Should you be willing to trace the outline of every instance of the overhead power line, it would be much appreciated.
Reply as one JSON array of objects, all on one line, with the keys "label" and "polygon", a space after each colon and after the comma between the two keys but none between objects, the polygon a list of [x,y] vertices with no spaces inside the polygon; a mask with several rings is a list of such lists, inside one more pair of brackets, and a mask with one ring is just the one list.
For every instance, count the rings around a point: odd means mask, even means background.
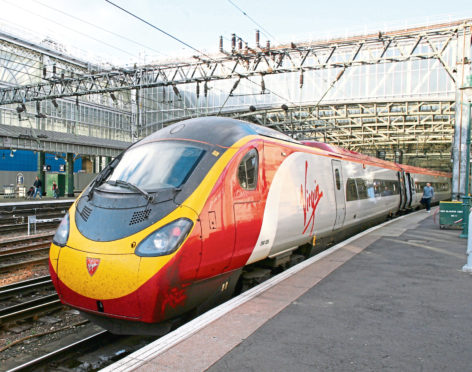
[{"label": "overhead power line", "polygon": [[260,30],[274,41],[277,42],[276,38],[270,33],[251,17],[242,9],[236,5],[233,1],[229,0],[226,0],[237,9],[245,16],[251,20]]},{"label": "overhead power line", "polygon": [[182,44],[202,55],[206,55],[204,53],[185,42],[165,31],[149,22],[129,11],[123,8],[109,0],[105,0],[105,1],[135,18],[145,23],[151,27],[168,36]]},{"label": "overhead power line", "polygon": [[71,31],[84,36],[95,41],[103,44],[108,46],[109,47],[119,51],[133,57],[135,57],[136,56],[132,54],[127,51],[110,44],[105,42],[104,41],[97,38],[95,38],[87,34],[62,24],[51,19],[38,14],[28,9],[22,7],[15,3],[11,3],[10,1],[4,0],[3,1],[24,11],[32,14],[38,17],[46,20],[50,22],[58,25],[66,29],[72,30]]},{"label": "overhead power line", "polygon": [[[135,18],[166,35],[202,55],[208,58],[213,61],[215,61],[215,59],[211,57],[176,37],[156,26],[140,17],[125,9],[121,7],[109,0],[105,0],[105,1]],[[293,104],[291,101],[270,90],[271,89],[264,88],[269,92]],[[234,86],[231,92],[226,99],[220,108],[218,115],[225,105],[229,98],[232,92],[233,92],[235,88]],[[260,86],[262,85],[253,81],[248,78],[246,78],[249,82],[255,85]]]},{"label": "overhead power line", "polygon": [[140,46],[153,51],[160,54],[168,56],[160,51],[159,51],[141,43],[125,36],[106,29],[93,23],[80,18],[63,11],[48,5],[38,0],[35,2],[45,7],[60,13],[84,23],[113,35]]}]

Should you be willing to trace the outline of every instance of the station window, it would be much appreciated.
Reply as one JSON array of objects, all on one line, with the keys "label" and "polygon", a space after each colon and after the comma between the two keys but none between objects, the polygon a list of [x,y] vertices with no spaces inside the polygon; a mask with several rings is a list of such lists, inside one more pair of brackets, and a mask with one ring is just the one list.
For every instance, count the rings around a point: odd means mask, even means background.
[{"label": "station window", "polygon": [[258,164],[258,153],[256,149],[252,149],[244,156],[239,166],[238,171],[238,179],[241,187],[247,190],[253,190],[257,187]]}]

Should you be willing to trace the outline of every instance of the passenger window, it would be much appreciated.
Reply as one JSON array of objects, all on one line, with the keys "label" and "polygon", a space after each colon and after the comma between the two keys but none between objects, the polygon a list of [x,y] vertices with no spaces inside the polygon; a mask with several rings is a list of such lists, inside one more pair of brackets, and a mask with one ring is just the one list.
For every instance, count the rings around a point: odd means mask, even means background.
[{"label": "passenger window", "polygon": [[247,190],[253,190],[257,187],[258,165],[258,153],[256,149],[252,149],[244,156],[239,166],[238,171],[238,179],[241,187]]},{"label": "passenger window", "polygon": [[358,178],[356,180],[358,195],[359,199],[366,199],[368,198],[367,189],[364,179]]},{"label": "passenger window", "polygon": [[352,178],[347,180],[346,189],[346,200],[349,201],[357,200],[358,199],[357,190],[356,184],[354,178],[353,180]]},{"label": "passenger window", "polygon": [[337,190],[340,190],[341,188],[340,174],[338,169],[335,169],[335,176],[336,186]]}]

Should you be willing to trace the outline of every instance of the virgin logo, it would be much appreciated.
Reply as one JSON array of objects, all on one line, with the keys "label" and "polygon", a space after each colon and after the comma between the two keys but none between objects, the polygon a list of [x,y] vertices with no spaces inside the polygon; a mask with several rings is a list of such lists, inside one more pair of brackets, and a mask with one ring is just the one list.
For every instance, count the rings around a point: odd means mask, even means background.
[{"label": "virgin logo", "polygon": [[98,258],[92,258],[88,257],[87,256],[86,261],[87,270],[90,276],[93,276],[97,269],[100,262],[100,259]]},{"label": "virgin logo", "polygon": [[316,210],[319,202],[323,196],[323,192],[321,191],[319,186],[314,179],[312,186],[308,185],[308,179],[307,181],[308,171],[308,163],[306,160],[305,165],[305,179],[304,186],[302,183],[301,188],[300,198],[303,206],[304,216],[304,227],[303,234],[305,234],[310,227],[310,234],[312,234],[314,229],[315,215]]}]

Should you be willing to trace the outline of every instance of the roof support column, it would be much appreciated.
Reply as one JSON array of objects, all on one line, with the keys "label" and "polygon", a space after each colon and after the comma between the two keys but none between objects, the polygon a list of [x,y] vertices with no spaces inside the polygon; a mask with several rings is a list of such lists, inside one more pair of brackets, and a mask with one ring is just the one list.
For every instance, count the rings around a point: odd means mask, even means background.
[{"label": "roof support column", "polygon": [[457,74],[456,104],[455,115],[454,138],[452,148],[452,159],[453,163],[452,182],[452,200],[459,200],[464,196],[466,171],[467,165],[467,154],[468,150],[466,145],[467,139],[467,134],[469,130],[468,105],[462,92],[458,88],[463,87],[466,82],[466,78],[472,73],[470,63],[472,55],[471,50],[471,41],[470,39],[471,31],[466,29],[463,34],[463,38],[458,39],[459,47],[457,53],[459,61],[457,64],[458,69]]},{"label": "roof support column", "polygon": [[66,156],[66,196],[70,197],[74,197],[74,179],[73,175],[74,165],[74,154],[72,153],[67,153]]},{"label": "roof support column", "polygon": [[37,154],[38,163],[37,172],[38,179],[41,181],[42,185],[42,191],[44,195],[46,188],[45,180],[46,182],[45,176],[45,172],[43,168],[45,164],[45,153],[43,152],[38,151]]}]

